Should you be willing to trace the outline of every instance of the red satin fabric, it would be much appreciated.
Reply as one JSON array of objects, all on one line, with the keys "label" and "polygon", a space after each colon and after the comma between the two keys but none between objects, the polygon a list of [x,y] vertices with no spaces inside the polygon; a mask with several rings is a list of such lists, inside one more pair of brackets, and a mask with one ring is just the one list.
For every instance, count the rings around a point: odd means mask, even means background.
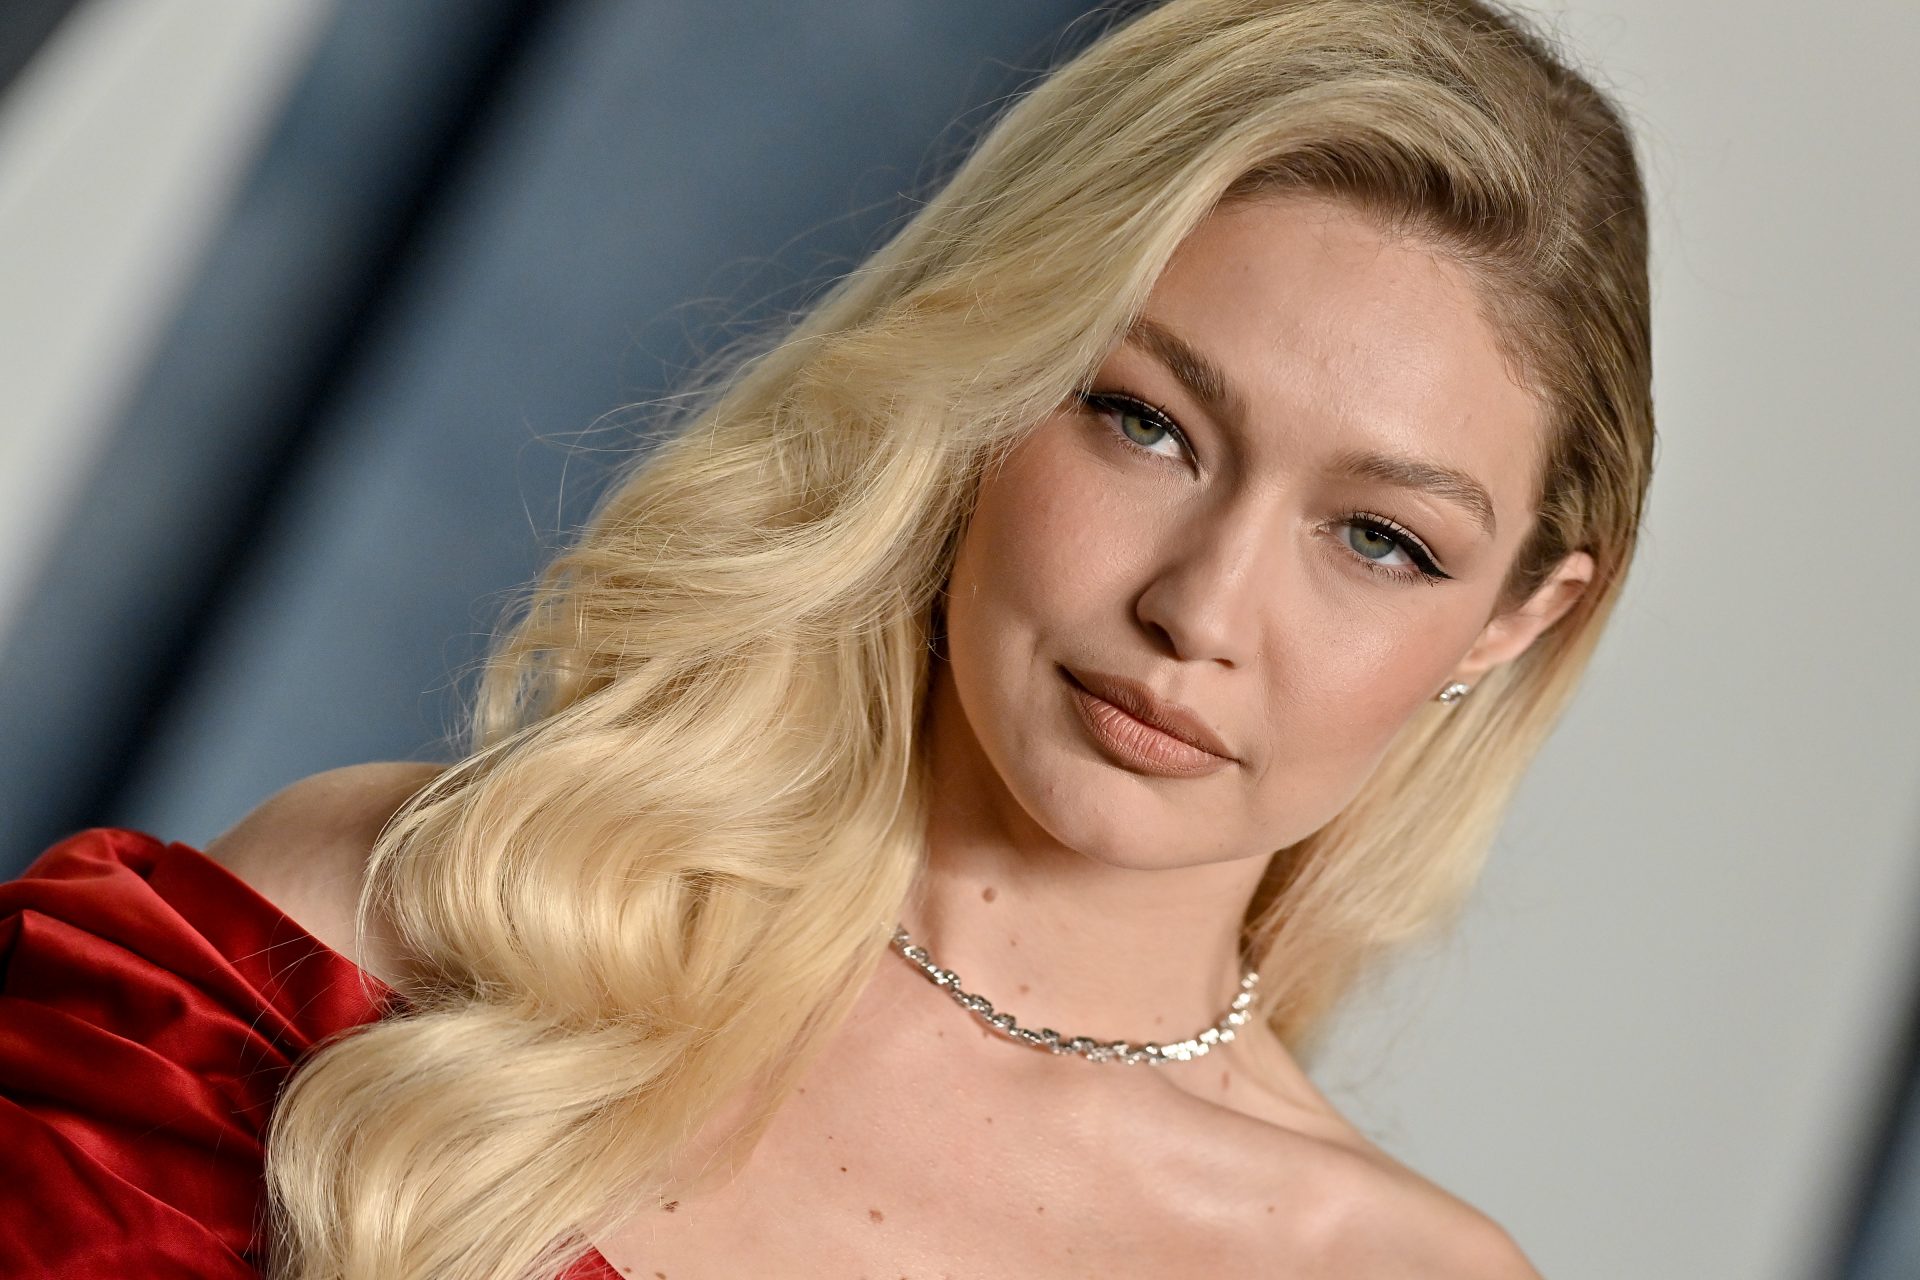
[{"label": "red satin fabric", "polygon": [[[257,1280],[262,1264],[263,1136],[274,1097],[302,1053],[335,1032],[374,1020],[393,997],[385,985],[318,941],[240,880],[190,846],[125,829],[94,827],[49,848],[18,880],[0,885],[0,1276],[98,1280]],[[618,1280],[615,1270],[594,1252],[565,1280]]]}]

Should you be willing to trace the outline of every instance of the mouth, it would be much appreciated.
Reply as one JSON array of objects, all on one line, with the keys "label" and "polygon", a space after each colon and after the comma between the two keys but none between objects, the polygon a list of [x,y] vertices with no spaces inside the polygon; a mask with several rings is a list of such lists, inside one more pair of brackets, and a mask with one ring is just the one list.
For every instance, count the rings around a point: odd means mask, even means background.
[{"label": "mouth", "polygon": [[1059,669],[1090,736],[1111,760],[1133,771],[1173,777],[1192,777],[1211,773],[1237,762],[1214,732],[1192,710],[1162,700],[1140,683],[1098,672],[1076,672],[1061,665]]}]

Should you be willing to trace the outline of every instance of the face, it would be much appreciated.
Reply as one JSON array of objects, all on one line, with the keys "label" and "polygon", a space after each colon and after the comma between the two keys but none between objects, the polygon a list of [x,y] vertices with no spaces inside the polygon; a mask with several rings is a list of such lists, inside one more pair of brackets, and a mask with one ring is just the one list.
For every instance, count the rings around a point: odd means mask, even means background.
[{"label": "face", "polygon": [[[959,734],[1026,815],[1064,844],[1114,866],[1172,867],[1269,854],[1310,834],[1340,812],[1411,717],[1450,714],[1435,692],[1515,657],[1578,596],[1592,563],[1576,552],[1521,610],[1494,616],[1499,587],[1530,527],[1542,431],[1540,407],[1512,375],[1465,271],[1417,242],[1387,237],[1358,213],[1318,199],[1292,196],[1223,207],[1195,230],[1164,270],[1136,327],[1105,359],[1086,394],[1058,407],[985,479],[947,590],[947,661],[936,669],[936,701],[958,706],[932,732]],[[1170,737],[1119,709],[1131,700],[1137,713],[1183,709]]]}]

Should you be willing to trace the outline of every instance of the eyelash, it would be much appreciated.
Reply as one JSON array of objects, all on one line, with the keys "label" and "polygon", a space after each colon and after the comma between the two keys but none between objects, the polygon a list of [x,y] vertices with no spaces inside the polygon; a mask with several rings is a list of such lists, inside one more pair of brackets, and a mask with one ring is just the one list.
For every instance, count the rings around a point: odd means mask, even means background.
[{"label": "eyelash", "polygon": [[[1366,528],[1390,539],[1416,563],[1413,569],[1391,567],[1355,552],[1352,557],[1374,574],[1403,582],[1417,581],[1431,585],[1452,577],[1440,570],[1432,554],[1412,531],[1383,516],[1363,511],[1347,513],[1346,522]],[[1175,438],[1191,458],[1195,453],[1185,434],[1165,411],[1129,394],[1083,391],[1076,394],[1084,405],[1097,413],[1126,413],[1140,418]],[[1128,438],[1115,426],[1114,433],[1123,443],[1146,454],[1152,451]]]}]

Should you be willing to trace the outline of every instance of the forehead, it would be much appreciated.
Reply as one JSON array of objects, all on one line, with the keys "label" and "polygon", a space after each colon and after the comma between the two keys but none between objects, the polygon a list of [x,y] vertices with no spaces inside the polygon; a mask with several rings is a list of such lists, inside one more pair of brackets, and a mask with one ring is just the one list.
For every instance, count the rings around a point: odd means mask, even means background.
[{"label": "forehead", "polygon": [[1244,410],[1249,449],[1297,466],[1355,448],[1422,457],[1476,475],[1492,494],[1503,535],[1520,524],[1533,495],[1542,419],[1539,403],[1513,372],[1468,269],[1416,239],[1390,235],[1359,211],[1317,197],[1284,196],[1228,205],[1210,216],[1184,241],[1157,282],[1144,312],[1153,322],[1178,334],[1220,368]]}]

